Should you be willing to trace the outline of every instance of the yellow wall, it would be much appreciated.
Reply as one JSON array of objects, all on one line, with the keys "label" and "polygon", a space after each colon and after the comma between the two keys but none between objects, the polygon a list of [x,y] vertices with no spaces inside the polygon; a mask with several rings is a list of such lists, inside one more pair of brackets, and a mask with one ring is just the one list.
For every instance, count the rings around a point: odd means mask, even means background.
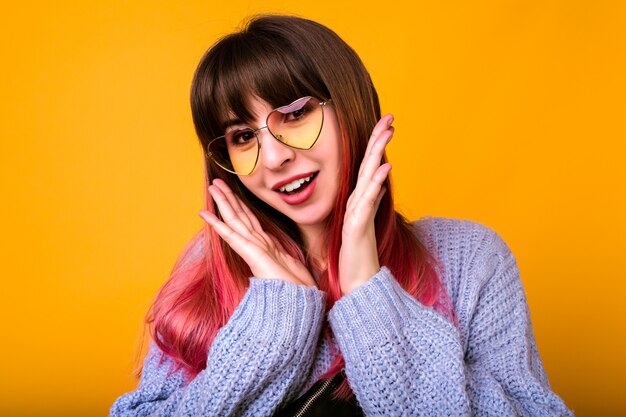
[{"label": "yellow wall", "polygon": [[412,218],[428,215],[468,218],[488,224],[502,235],[516,253],[529,301],[538,345],[554,389],[579,416],[626,414],[622,391],[626,385],[625,326],[626,174],[626,2],[565,0],[419,2],[411,7],[382,2],[348,4],[330,0],[301,2],[265,0],[263,8],[241,0],[225,2],[86,1],[63,4],[23,1],[4,7],[0,20],[2,46],[0,122],[2,186],[3,335],[1,360],[0,415],[104,415],[116,397],[136,386],[131,373],[143,316],[185,242],[203,224],[197,214],[202,206],[202,164],[190,117],[188,92],[193,70],[203,51],[220,35],[231,31],[243,17],[256,12],[290,12],[313,18],[333,28],[359,52],[377,84],[384,111],[395,113],[397,134],[389,149],[399,206]]}]

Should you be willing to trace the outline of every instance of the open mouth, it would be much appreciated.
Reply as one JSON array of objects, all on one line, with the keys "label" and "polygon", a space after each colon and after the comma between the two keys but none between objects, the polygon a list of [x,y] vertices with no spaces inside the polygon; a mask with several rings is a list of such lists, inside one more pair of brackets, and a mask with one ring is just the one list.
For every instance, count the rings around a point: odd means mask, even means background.
[{"label": "open mouth", "polygon": [[301,192],[308,188],[319,172],[319,170],[308,177],[299,179],[292,182],[281,187],[277,191],[283,194],[290,195],[296,194]]}]

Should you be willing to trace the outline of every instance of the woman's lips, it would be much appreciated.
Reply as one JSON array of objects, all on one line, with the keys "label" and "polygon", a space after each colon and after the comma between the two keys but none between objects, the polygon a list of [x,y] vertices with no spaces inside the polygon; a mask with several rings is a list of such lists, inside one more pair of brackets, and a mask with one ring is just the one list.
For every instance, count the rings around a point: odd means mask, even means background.
[{"label": "woman's lips", "polygon": [[308,172],[310,173],[299,174],[291,177],[284,180],[280,181],[272,186],[271,189],[275,191],[279,190],[279,188],[296,180],[303,178],[307,178],[314,174],[318,173],[316,172]]},{"label": "woman's lips", "polygon": [[312,195],[316,186],[317,182],[318,172],[316,172],[311,180],[302,184],[299,188],[288,194],[278,191],[280,196],[287,204],[294,205],[300,204],[308,200]]}]

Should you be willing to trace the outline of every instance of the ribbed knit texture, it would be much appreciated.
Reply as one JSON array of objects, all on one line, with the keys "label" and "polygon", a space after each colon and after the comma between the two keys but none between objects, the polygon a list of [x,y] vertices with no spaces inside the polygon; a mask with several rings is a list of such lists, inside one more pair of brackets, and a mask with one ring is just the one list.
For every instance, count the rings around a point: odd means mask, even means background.
[{"label": "ribbed knit texture", "polygon": [[[335,338],[345,358],[347,377],[366,416],[572,416],[563,402],[551,389],[535,344],[526,299],[515,259],[505,242],[491,229],[473,221],[427,217],[415,222],[416,233],[443,265],[442,278],[458,317],[458,327],[439,312],[424,306],[402,289],[385,266],[365,284],[340,299],[327,315]],[[316,288],[297,285],[280,280],[252,278],[249,289],[229,321],[219,332],[208,354],[207,368],[186,386],[181,371],[168,375],[175,363],[168,357],[159,365],[162,353],[153,342],[146,357],[140,383],[137,389],[118,398],[111,408],[110,416],[268,416],[306,390],[331,365],[332,357],[327,341],[320,333],[324,317],[325,294]]]}]

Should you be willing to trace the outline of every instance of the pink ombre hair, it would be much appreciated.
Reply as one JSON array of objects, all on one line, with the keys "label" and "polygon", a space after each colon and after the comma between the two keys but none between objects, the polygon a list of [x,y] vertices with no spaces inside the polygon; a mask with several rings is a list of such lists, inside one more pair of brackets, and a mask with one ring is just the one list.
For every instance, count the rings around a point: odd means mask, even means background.
[{"label": "pink ombre hair", "polygon": [[[328,294],[327,310],[341,297],[338,275],[338,260],[346,202],[355,185],[370,134],[380,115],[378,96],[367,71],[357,54],[331,30],[313,21],[289,16],[261,16],[253,19],[240,31],[222,38],[205,53],[196,70],[191,91],[191,107],[197,134],[204,150],[211,139],[222,134],[227,116],[233,114],[243,121],[254,120],[248,106],[249,97],[256,96],[276,107],[308,95],[324,100],[332,99],[342,133],[343,160],[341,177],[336,205],[327,223],[327,246],[328,268],[320,275],[319,288]],[[218,331],[229,319],[248,288],[251,271],[243,260],[206,225],[195,236],[180,255],[170,277],[160,290],[145,319],[152,337],[160,349],[177,363],[191,380],[205,367],[210,347]],[[383,195],[375,220],[376,234],[380,264],[388,267],[403,288],[423,304],[440,309],[454,320],[452,308],[439,276],[440,266],[419,239],[416,228],[394,209],[392,192]],[[221,178],[256,214],[264,230],[278,239],[290,254],[303,262],[308,262],[298,228],[294,222],[257,198],[244,187],[237,177],[216,167],[205,153],[206,189],[213,179]],[[342,354],[336,349],[335,361],[323,378],[334,376],[344,365]],[[343,397],[352,394],[345,381],[336,393]],[[219,215],[207,192],[205,209]],[[330,343],[330,328],[324,331]],[[391,190],[389,178],[384,185]]]}]

